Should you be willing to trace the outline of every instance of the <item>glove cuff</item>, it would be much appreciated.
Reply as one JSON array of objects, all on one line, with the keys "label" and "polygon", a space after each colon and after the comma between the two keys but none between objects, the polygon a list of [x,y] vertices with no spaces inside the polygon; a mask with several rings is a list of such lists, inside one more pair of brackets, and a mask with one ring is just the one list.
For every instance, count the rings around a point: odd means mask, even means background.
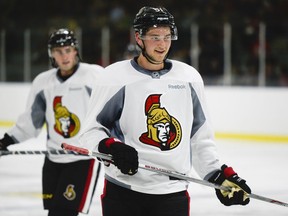
[{"label": "glove cuff", "polygon": [[224,164],[225,165],[222,165],[221,169],[225,177],[228,178],[236,174],[237,176],[237,174],[233,169],[232,167],[228,167],[228,166]]},{"label": "glove cuff", "polygon": [[111,137],[112,138],[106,138],[101,141],[101,142],[104,141],[106,146],[106,147],[110,148],[112,144],[119,143],[121,143],[121,141],[115,138]]},{"label": "glove cuff", "polygon": [[221,167],[221,170],[216,171],[208,180],[209,182],[216,183],[220,185],[224,182],[224,180],[236,174],[237,176],[237,174],[233,169],[232,167],[229,167],[225,164],[224,163]]},{"label": "glove cuff", "polygon": [[121,144],[121,141],[115,138],[111,137],[112,138],[106,138],[100,141],[98,148],[98,151],[103,153],[110,154],[111,154],[111,145],[118,143]]}]

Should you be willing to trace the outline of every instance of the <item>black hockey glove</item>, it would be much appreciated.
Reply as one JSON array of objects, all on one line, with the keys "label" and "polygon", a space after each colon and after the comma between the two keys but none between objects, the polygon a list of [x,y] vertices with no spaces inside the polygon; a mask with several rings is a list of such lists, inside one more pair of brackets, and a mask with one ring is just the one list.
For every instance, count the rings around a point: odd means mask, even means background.
[{"label": "black hockey glove", "polygon": [[118,140],[114,138],[106,138],[99,142],[98,150],[99,152],[112,155],[113,160],[113,164],[125,174],[132,175],[136,174],[138,170],[138,153],[135,148],[123,143]]},{"label": "black hockey glove", "polygon": [[250,194],[251,190],[244,179],[240,178],[237,174],[232,168],[233,167],[229,167],[228,168],[226,164],[222,165],[221,170],[220,170],[213,174],[213,176],[209,178],[208,182],[214,183],[218,185],[222,185],[222,186],[231,188],[231,191],[227,191],[216,189],[216,194],[221,203],[225,205],[225,206],[236,205],[247,205],[250,201],[248,194]]},{"label": "black hockey glove", "polygon": [[15,144],[15,141],[6,133],[5,133],[3,138],[1,139],[0,140],[0,151],[6,151],[8,150],[7,147],[12,144]]}]

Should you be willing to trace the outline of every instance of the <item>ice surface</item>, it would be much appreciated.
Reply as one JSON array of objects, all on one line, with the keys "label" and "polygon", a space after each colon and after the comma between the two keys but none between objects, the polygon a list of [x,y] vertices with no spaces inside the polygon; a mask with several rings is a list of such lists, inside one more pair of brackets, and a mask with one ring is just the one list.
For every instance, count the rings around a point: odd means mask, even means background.
[{"label": "ice surface", "polygon": [[[233,167],[242,178],[246,179],[254,194],[260,195],[282,201],[288,203],[288,174],[287,170],[288,160],[288,144],[263,143],[229,140],[217,140],[221,161]],[[48,212],[42,209],[42,201],[40,196],[41,190],[41,175],[44,155],[22,155],[20,156],[12,155],[0,157],[0,216],[46,216]],[[189,187],[189,192],[191,199],[191,216],[195,215],[200,216],[204,215],[219,216],[229,215],[230,216],[253,216],[257,215],[266,216],[288,216],[288,208],[253,199],[248,206],[235,206],[227,207],[222,205],[218,200],[215,195],[214,189],[209,187],[191,183]],[[27,149],[39,150],[45,149],[45,133],[43,132],[38,139],[28,141],[20,145],[11,146],[11,150]],[[88,216],[101,216],[100,202],[99,198],[102,191],[103,181],[103,172],[102,174]],[[7,130],[0,128],[0,136]]]}]

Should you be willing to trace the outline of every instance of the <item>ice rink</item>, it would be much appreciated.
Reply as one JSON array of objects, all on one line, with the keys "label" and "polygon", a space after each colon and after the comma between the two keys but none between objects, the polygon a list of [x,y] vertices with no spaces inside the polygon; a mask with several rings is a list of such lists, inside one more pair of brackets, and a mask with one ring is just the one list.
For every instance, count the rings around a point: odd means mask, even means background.
[{"label": "ice rink", "polygon": [[[288,174],[286,166],[288,163],[288,144],[264,143],[243,141],[227,140],[217,140],[219,148],[219,152],[222,162],[234,167],[235,171],[243,178],[246,179],[254,194],[271,198],[288,203]],[[10,155],[0,157],[0,216],[44,216],[48,213],[42,209],[42,201],[40,197],[41,191],[41,172],[44,156],[20,155],[22,156]],[[218,200],[215,195],[214,189],[209,187],[191,183],[189,188],[189,192],[191,197],[191,216],[195,215],[200,216],[204,215],[219,216],[227,215],[232,216],[253,216],[257,215],[266,216],[288,216],[288,207],[281,206],[253,199],[247,206],[240,206],[224,207]],[[13,149],[40,150],[45,149],[44,141],[46,136],[43,132],[38,139],[28,141],[20,145],[15,145],[9,149]],[[90,209],[89,216],[101,216],[100,202],[99,197],[101,193],[103,184],[103,172],[100,181]],[[0,128],[0,136],[7,130]]]}]

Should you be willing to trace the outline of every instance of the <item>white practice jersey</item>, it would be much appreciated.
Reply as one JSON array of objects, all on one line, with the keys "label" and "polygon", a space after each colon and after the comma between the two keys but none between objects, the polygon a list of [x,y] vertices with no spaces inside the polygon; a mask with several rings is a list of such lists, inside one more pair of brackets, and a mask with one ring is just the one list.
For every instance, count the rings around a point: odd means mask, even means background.
[{"label": "white practice jersey", "polygon": [[[126,60],[109,65],[97,81],[97,86],[94,88],[86,120],[80,138],[81,146],[97,151],[99,141],[109,136],[115,137],[138,150],[139,163],[190,175],[193,166],[201,178],[220,168],[219,161],[214,140],[214,134],[211,128],[205,100],[203,80],[200,75],[193,67],[175,60],[167,60],[165,69],[156,72],[144,70],[133,60]],[[133,176],[123,174],[112,164],[106,168],[106,178],[114,183],[135,191],[152,194],[163,194],[176,192],[187,189],[188,182],[181,180],[172,180],[167,176],[153,173],[153,172],[141,169]]]},{"label": "white practice jersey", "polygon": [[[88,104],[92,91],[92,89],[100,73],[103,72],[103,68],[98,65],[83,63],[79,63],[79,66],[72,76],[65,81],[61,80],[57,74],[57,69],[54,68],[39,74],[34,80],[29,95],[25,112],[19,116],[15,125],[7,132],[12,138],[18,142],[22,142],[28,139],[37,137],[46,123],[47,130],[47,150],[62,150],[61,145],[63,142],[78,146],[80,130],[83,124],[83,121],[87,112]],[[72,162],[81,159],[89,159],[88,157],[69,155],[60,155],[52,154],[48,156],[52,161],[61,163]]]}]

